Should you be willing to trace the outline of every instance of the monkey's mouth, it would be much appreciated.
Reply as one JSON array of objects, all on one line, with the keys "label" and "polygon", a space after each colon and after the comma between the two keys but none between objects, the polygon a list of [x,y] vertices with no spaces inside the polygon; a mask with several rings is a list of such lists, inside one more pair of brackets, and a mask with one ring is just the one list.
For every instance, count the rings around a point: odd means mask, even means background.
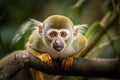
[{"label": "monkey's mouth", "polygon": [[63,50],[64,46],[63,45],[59,46],[55,45],[57,46],[53,46],[54,49],[59,52]]}]

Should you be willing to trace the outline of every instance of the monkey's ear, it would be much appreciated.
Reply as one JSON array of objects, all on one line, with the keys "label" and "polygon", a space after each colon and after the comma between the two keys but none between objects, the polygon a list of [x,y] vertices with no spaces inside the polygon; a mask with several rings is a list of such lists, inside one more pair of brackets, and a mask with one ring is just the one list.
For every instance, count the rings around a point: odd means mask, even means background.
[{"label": "monkey's ear", "polygon": [[80,25],[74,25],[74,28],[73,35],[76,36],[79,34],[81,34],[85,35],[86,32],[88,28],[88,25],[87,24],[84,24]]},{"label": "monkey's ear", "polygon": [[42,33],[43,31],[43,23],[37,20],[31,18],[30,20],[31,20],[34,26],[34,28],[38,27],[39,29],[39,33]]}]

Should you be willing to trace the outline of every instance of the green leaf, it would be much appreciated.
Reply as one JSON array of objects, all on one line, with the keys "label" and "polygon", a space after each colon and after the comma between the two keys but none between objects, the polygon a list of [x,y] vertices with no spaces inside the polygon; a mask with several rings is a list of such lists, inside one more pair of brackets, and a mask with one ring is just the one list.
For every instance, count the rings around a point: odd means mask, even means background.
[{"label": "green leaf", "polygon": [[31,29],[33,26],[33,22],[32,21],[28,21],[24,23],[17,31],[15,35],[12,40],[11,44],[11,48],[18,49],[23,49],[24,48],[24,44],[25,44],[30,34],[31,30]]},{"label": "green leaf", "polygon": [[89,41],[91,41],[94,36],[98,31],[99,29],[100,31],[100,27],[99,22],[96,22],[92,24],[86,33],[86,36]]}]

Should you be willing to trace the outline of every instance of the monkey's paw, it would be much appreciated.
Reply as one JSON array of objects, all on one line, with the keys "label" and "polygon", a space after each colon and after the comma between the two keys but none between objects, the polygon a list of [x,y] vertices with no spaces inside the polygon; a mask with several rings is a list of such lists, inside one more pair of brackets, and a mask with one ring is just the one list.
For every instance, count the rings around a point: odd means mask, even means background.
[{"label": "monkey's paw", "polygon": [[62,68],[64,68],[64,70],[67,70],[72,66],[73,62],[73,57],[68,57],[62,60]]},{"label": "monkey's paw", "polygon": [[43,54],[39,54],[38,57],[41,61],[43,66],[46,68],[51,66],[52,64],[52,59],[49,55],[48,53],[41,53]]}]

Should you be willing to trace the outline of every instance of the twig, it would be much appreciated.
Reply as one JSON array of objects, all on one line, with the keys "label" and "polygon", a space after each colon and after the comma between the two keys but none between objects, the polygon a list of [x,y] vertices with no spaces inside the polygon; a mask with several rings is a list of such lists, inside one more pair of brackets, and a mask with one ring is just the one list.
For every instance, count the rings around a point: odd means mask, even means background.
[{"label": "twig", "polygon": [[116,52],[115,47],[113,43],[112,36],[111,38],[110,34],[108,30],[106,34],[107,36],[107,37],[109,40],[110,45],[113,51],[114,57],[117,57],[118,55],[117,50]]},{"label": "twig", "polygon": [[[119,36],[112,38],[111,41],[108,41],[103,43],[96,47],[86,56],[87,58],[94,54],[95,53],[99,50],[100,50],[105,47],[112,44],[111,43],[111,42],[115,42],[116,40],[120,40],[120,36]],[[116,56],[116,55],[115,54],[115,56]]]}]

